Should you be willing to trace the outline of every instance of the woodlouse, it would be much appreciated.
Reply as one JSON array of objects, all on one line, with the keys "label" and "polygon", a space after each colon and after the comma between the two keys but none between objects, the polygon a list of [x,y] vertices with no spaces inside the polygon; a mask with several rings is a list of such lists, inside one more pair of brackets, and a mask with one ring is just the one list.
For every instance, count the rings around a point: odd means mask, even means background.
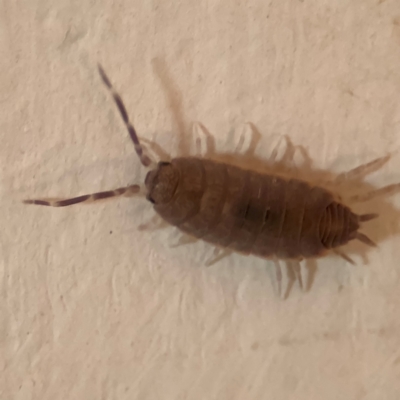
[{"label": "woodlouse", "polygon": [[[277,260],[282,259],[297,267],[301,259],[320,257],[332,250],[348,261],[353,261],[339,248],[355,238],[368,245],[374,246],[373,242],[365,235],[359,231],[360,223],[374,219],[378,214],[357,215],[330,191],[298,179],[287,179],[277,175],[264,174],[244,169],[228,164],[198,157],[182,157],[155,163],[145,153],[119,94],[115,90],[100,64],[98,68],[102,80],[112,95],[135,147],[136,152],[143,166],[152,168],[145,177],[146,197],[153,205],[155,211],[163,220],[191,236],[213,244],[224,250],[208,264],[210,265],[232,251],[253,255],[274,260],[277,267],[278,282],[282,278]],[[24,200],[28,204],[60,207],[119,196],[129,196],[138,194],[141,188],[138,184],[112,190],[65,199],[46,199]],[[368,193],[357,200],[367,200],[379,194],[386,193],[399,189],[400,184],[394,184]],[[355,177],[365,170],[386,161],[389,157],[383,157],[348,172]]]}]

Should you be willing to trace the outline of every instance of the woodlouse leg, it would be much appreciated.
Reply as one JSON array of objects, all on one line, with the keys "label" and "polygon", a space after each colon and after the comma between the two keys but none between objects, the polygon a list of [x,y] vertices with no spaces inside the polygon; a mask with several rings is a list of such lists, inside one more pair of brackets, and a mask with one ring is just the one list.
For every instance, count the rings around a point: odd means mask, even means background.
[{"label": "woodlouse leg", "polygon": [[312,160],[307,151],[304,147],[300,145],[296,145],[295,147],[295,151],[294,158],[296,158],[296,153],[297,151],[300,155],[302,159],[302,163],[301,163],[303,168],[305,167],[309,169],[313,168],[312,167]]},{"label": "woodlouse leg", "polygon": [[261,135],[253,124],[249,122],[242,125],[242,131],[240,135],[239,142],[235,149],[235,153],[243,153],[248,156],[253,156],[259,142],[261,138]]},{"label": "woodlouse leg", "polygon": [[365,164],[359,166],[349,171],[340,174],[336,177],[335,181],[338,183],[345,181],[362,178],[369,174],[370,174],[380,169],[390,158],[390,154],[376,159],[372,161]]},{"label": "woodlouse leg", "polygon": [[[273,148],[273,149],[269,158],[270,163],[276,163],[280,161],[282,162],[284,157],[285,159],[289,158],[288,151],[288,142],[289,144],[288,138],[285,134],[284,136],[279,136],[277,143]],[[283,150],[283,154],[281,154],[282,152],[282,146],[285,146]]]},{"label": "woodlouse leg", "polygon": [[[311,169],[312,164],[312,160],[308,155],[305,149],[301,146],[295,146],[287,135],[283,135],[285,136],[280,136],[277,143],[273,149],[269,158],[270,163],[276,167],[281,170],[283,169],[294,174],[300,165],[303,170],[309,168],[307,169]],[[300,161],[296,156],[298,153],[300,157]]]},{"label": "woodlouse leg", "polygon": [[24,200],[23,203],[28,204],[32,204],[45,206],[58,207],[63,207],[72,205],[80,203],[90,203],[92,202],[110,198],[122,196],[129,197],[138,194],[140,191],[140,186],[136,185],[132,185],[130,186],[124,187],[113,190],[106,191],[83,195],[76,197],[72,198],[58,199],[32,199]]},{"label": "woodlouse leg", "polygon": [[359,232],[358,231],[355,237],[357,239],[363,243],[372,247],[376,247],[376,244],[369,238],[366,235]]},{"label": "woodlouse leg", "polygon": [[129,117],[121,97],[116,91],[101,65],[98,63],[98,70],[101,78],[103,82],[108,89],[111,93],[126,127],[135,147],[135,150],[141,162],[144,166],[148,167],[155,164],[145,153],[144,155],[143,149],[140,143],[139,139],[135,130],[129,119]]},{"label": "woodlouse leg", "polygon": [[376,197],[384,195],[390,195],[400,191],[400,183],[390,185],[362,194],[356,195],[349,198],[349,201],[354,202],[365,202],[370,200]]},{"label": "woodlouse leg", "polygon": [[225,249],[222,249],[218,247],[216,247],[213,252],[213,255],[206,261],[205,266],[208,267],[209,267],[218,262],[224,258],[230,255],[231,255],[232,251],[224,248]]},{"label": "woodlouse leg", "polygon": [[353,265],[355,265],[355,263],[346,253],[339,251],[341,250],[335,249],[334,248],[333,252],[348,262]]},{"label": "woodlouse leg", "polygon": [[376,218],[379,216],[377,213],[369,213],[371,214],[367,214],[359,215],[358,217],[358,221],[361,222],[366,222]]},{"label": "woodlouse leg", "polygon": [[301,266],[299,261],[297,260],[291,260],[287,262],[288,265],[292,270],[294,274],[295,278],[298,282],[301,289],[304,290],[303,281],[301,271]]},{"label": "woodlouse leg", "polygon": [[196,121],[192,123],[192,134],[194,139],[195,149],[196,155],[200,157],[209,157],[214,155],[216,151],[215,148],[215,141],[213,137],[209,131],[204,127],[204,125]]},{"label": "woodlouse leg", "polygon": [[160,159],[158,160],[166,161],[170,161],[171,158],[169,154],[163,150],[163,148],[158,144],[148,139],[144,138],[140,138],[141,142],[146,144],[146,147],[150,148],[150,150]]},{"label": "woodlouse leg", "polygon": [[274,258],[273,260],[275,268],[275,275],[277,284],[277,288],[278,296],[281,297],[282,295],[282,271],[281,266],[278,259]]},{"label": "woodlouse leg", "polygon": [[296,274],[291,263],[292,262],[286,262],[286,268],[287,282],[286,289],[283,293],[283,299],[287,299],[296,280]]},{"label": "woodlouse leg", "polygon": [[149,230],[151,231],[165,228],[170,226],[167,222],[163,220],[160,216],[156,214],[147,222],[139,225],[138,228],[139,231],[144,231]]},{"label": "woodlouse leg", "polygon": [[284,137],[286,145],[285,152],[283,153],[281,161],[284,165],[285,166],[291,170],[295,167],[294,160],[296,149],[289,137],[286,135],[282,136]]},{"label": "woodlouse leg", "polygon": [[186,234],[181,234],[181,235],[176,243],[170,244],[169,247],[174,248],[180,247],[180,246],[184,245],[191,244],[197,241],[198,240],[194,237]]}]

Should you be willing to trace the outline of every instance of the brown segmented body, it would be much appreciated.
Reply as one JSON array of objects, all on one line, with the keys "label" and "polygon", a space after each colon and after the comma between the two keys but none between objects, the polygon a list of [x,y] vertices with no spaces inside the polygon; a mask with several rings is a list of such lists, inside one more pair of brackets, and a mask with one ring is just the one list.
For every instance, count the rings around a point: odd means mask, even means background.
[{"label": "brown segmented body", "polygon": [[[197,238],[222,247],[227,247],[238,252],[269,258],[274,256],[284,259],[294,259],[319,256],[327,250],[343,245],[355,237],[359,225],[357,216],[351,212],[349,208],[335,201],[333,195],[323,188],[312,186],[303,181],[295,179],[288,180],[278,176],[258,173],[227,164],[198,158],[175,158],[170,163],[161,163],[158,170],[150,172],[146,181],[149,199],[155,203],[154,210],[168,223]],[[167,178],[170,183],[158,190],[160,176],[163,184]]]},{"label": "brown segmented body", "polygon": [[[297,179],[287,179],[276,175],[264,174],[239,168],[235,166],[206,159],[190,157],[173,159],[169,162],[163,161],[156,164],[145,154],[119,94],[114,89],[103,69],[99,65],[99,73],[104,83],[111,92],[134,145],[137,154],[144,167],[155,166],[145,178],[146,198],[154,204],[154,209],[164,220],[190,235],[223,248],[228,248],[238,252],[269,258],[292,260],[320,256],[331,249],[351,263],[351,258],[335,249],[355,238],[369,245],[375,245],[368,237],[358,231],[361,223],[376,217],[376,214],[357,215],[333,196],[329,191]],[[137,185],[131,185],[113,190],[64,199],[46,199],[26,200],[24,203],[60,207],[119,196],[126,196],[138,194],[141,188]],[[400,188],[400,184],[393,184],[353,198],[358,201],[367,200],[379,194],[390,193]],[[357,176],[381,165],[389,159],[384,157],[349,171],[348,175]]]}]

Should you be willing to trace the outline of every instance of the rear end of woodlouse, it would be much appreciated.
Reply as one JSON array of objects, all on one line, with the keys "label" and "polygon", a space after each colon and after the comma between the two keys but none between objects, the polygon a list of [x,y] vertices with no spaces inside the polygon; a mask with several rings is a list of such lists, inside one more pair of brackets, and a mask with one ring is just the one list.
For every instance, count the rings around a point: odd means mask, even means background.
[{"label": "rear end of woodlouse", "polygon": [[[298,179],[244,169],[230,164],[199,157],[182,157],[156,163],[146,155],[119,94],[115,91],[103,68],[99,66],[101,79],[111,93],[132,140],[142,165],[151,169],[145,177],[145,194],[162,220],[179,229],[189,237],[203,240],[216,246],[217,251],[207,265],[212,264],[232,252],[237,252],[273,260],[277,268],[278,282],[281,278],[278,259],[286,261],[297,269],[302,259],[321,257],[332,251],[348,261],[354,262],[339,248],[355,239],[374,247],[373,241],[359,231],[361,223],[376,218],[376,214],[357,215],[330,191]],[[138,184],[112,190],[61,200],[48,199],[26,200],[24,203],[60,207],[119,196],[132,196],[142,193]],[[354,202],[368,200],[374,196],[399,190],[400,184],[394,184],[353,198]],[[382,165],[389,157],[385,157],[356,168],[347,174],[354,176],[363,174],[365,170]]]}]

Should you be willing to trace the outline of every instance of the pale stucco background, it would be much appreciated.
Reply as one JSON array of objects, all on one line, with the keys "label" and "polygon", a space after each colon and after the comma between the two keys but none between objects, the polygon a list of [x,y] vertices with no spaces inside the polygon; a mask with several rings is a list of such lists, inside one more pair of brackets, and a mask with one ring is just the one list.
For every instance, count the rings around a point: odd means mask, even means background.
[{"label": "pale stucco background", "polygon": [[139,232],[138,225],[151,219],[154,211],[144,199],[123,199],[61,209],[21,205],[25,197],[78,195],[144,181],[145,175],[113,103],[97,75],[96,63],[100,61],[123,97],[140,135],[159,143],[171,156],[179,154],[179,149],[192,149],[190,123],[199,120],[211,132],[220,151],[234,151],[244,123],[252,122],[262,136],[256,153],[266,160],[280,135],[288,135],[295,145],[304,145],[314,162],[314,167],[340,173],[392,151],[392,160],[366,180],[376,187],[400,181],[400,0],[257,0],[245,1],[45,0],[3,0],[0,4],[0,73],[1,197],[0,220],[0,399],[118,399],[243,399],[394,400],[400,398],[400,269],[399,222],[400,194],[359,206],[361,211],[378,211],[383,217],[367,225],[364,231],[380,244],[376,250],[355,246],[356,267],[332,257],[319,261],[310,292],[303,293],[295,283],[286,302],[275,293],[272,264],[256,258],[233,255],[207,269],[203,265],[214,249],[201,243],[175,248],[170,247],[178,238],[173,229]]}]

